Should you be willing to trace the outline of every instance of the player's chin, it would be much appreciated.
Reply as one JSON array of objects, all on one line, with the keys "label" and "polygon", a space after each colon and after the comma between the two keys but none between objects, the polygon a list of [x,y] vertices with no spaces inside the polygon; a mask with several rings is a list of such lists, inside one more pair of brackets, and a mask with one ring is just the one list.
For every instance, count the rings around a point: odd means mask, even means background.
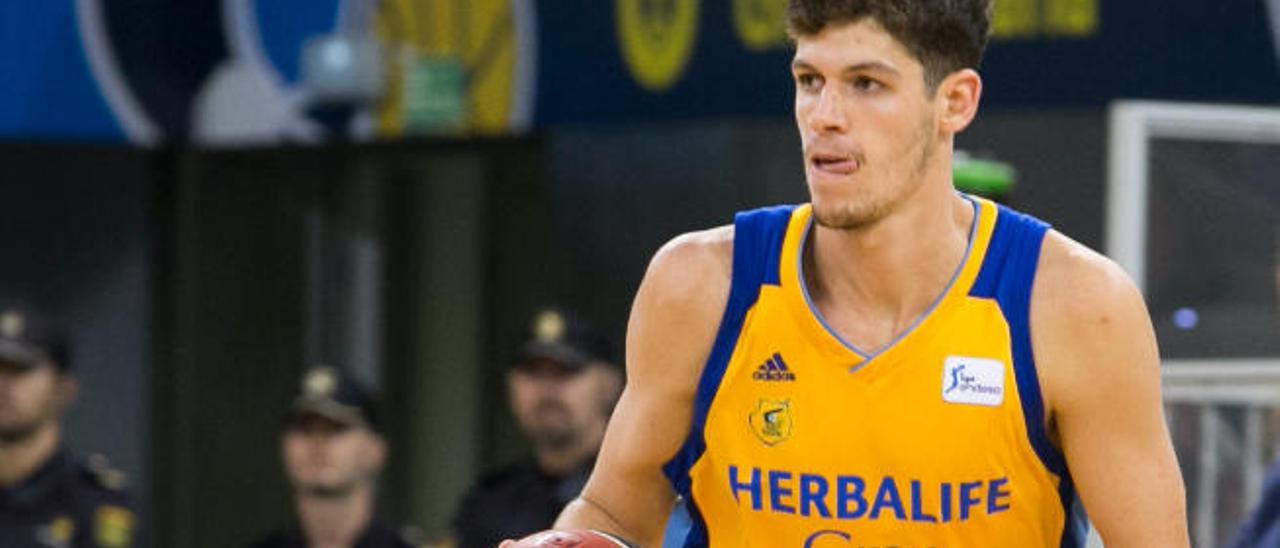
[{"label": "player's chin", "polygon": [[843,230],[850,230],[862,228],[872,224],[879,218],[876,207],[867,207],[866,202],[859,202],[852,199],[825,200],[815,197],[813,201],[813,215],[814,221],[817,225],[825,228]]}]

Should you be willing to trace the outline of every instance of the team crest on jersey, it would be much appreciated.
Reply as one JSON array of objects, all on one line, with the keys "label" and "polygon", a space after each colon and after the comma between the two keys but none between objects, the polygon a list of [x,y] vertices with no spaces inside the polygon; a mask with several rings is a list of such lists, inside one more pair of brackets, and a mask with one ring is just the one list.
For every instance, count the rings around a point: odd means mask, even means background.
[{"label": "team crest on jersey", "polygon": [[749,423],[754,434],[767,446],[774,446],[790,438],[793,432],[794,420],[789,399],[777,400],[762,398],[758,402],[756,407],[749,416]]}]

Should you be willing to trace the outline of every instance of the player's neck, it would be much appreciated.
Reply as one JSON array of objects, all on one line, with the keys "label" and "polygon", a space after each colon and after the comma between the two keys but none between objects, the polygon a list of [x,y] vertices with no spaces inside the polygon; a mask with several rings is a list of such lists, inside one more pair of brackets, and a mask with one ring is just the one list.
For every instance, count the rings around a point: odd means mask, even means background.
[{"label": "player's neck", "polygon": [[854,334],[854,343],[869,349],[879,348],[907,329],[932,305],[946,288],[965,257],[975,212],[970,202],[958,196],[948,187],[924,189],[886,217],[872,225],[853,230],[837,230],[815,226],[810,249],[805,251],[806,282],[811,296],[821,312],[844,335]]},{"label": "player's neck", "polygon": [[371,488],[361,487],[342,497],[321,497],[301,495],[297,499],[298,518],[304,535],[307,539],[308,545],[314,548],[349,548],[354,546],[360,535],[372,520],[373,494]]},{"label": "player's neck", "polygon": [[0,487],[10,487],[19,483],[31,476],[56,453],[60,443],[60,426],[55,420],[39,427],[30,437],[13,443],[0,443]]}]

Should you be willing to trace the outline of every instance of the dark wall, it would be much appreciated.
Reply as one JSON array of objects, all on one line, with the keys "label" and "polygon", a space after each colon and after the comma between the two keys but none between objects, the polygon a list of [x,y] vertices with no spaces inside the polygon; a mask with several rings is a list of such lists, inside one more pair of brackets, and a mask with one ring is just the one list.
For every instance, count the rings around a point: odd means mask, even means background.
[{"label": "dark wall", "polygon": [[980,155],[989,155],[1013,165],[1017,171],[1017,181],[1010,195],[1011,205],[1048,221],[1059,231],[1096,250],[1103,250],[1104,238],[1107,136],[1107,119],[1105,109],[1034,110],[1030,109],[984,109],[969,129],[957,138],[957,148],[968,150]]},{"label": "dark wall", "polygon": [[[343,368],[384,396],[380,423],[391,444],[390,466],[384,475],[381,512],[390,522],[425,525],[433,536],[441,535],[454,501],[480,467],[468,455],[491,438],[478,422],[502,398],[485,393],[485,378],[502,370],[484,344],[506,316],[489,317],[483,310],[503,310],[541,284],[522,272],[522,252],[536,265],[540,225],[522,221],[546,217],[536,142],[447,142],[183,152],[177,156],[177,177],[168,197],[160,320],[165,327],[156,378],[154,474],[165,481],[156,489],[163,545],[208,548],[243,545],[292,520],[292,506],[279,455],[280,426],[304,368],[323,362]],[[502,234],[481,223],[500,218],[515,230]],[[494,250],[495,241],[513,250],[512,257]]]},{"label": "dark wall", "polygon": [[154,377],[158,385],[155,410],[156,432],[152,445],[156,463],[153,473],[163,480],[156,490],[161,545],[184,546],[241,546],[287,520],[290,507],[278,455],[279,425],[303,366],[306,238],[303,219],[309,206],[316,203],[323,183],[323,158],[311,157],[312,163],[283,160],[276,155],[245,153],[185,154],[178,162],[178,178],[171,190],[164,262],[165,300],[157,317],[166,331]]}]

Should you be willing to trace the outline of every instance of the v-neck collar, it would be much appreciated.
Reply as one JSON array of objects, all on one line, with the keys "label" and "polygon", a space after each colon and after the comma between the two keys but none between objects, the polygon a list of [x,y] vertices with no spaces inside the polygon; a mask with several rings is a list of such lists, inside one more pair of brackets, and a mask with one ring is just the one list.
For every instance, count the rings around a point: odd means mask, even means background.
[{"label": "v-neck collar", "polygon": [[791,219],[793,224],[783,245],[782,275],[783,285],[792,285],[796,290],[790,291],[792,307],[807,325],[806,332],[813,334],[816,343],[850,363],[849,372],[853,373],[864,369],[874,361],[883,361],[906,343],[927,336],[936,317],[942,316],[956,298],[966,293],[976,278],[993,228],[997,210],[992,202],[961,194],[974,208],[974,216],[971,223],[965,256],[953,273],[951,279],[929,308],[916,319],[911,326],[899,333],[883,347],[867,352],[844,339],[828,324],[810,298],[804,275],[803,254],[814,225],[811,205],[802,206]]}]

